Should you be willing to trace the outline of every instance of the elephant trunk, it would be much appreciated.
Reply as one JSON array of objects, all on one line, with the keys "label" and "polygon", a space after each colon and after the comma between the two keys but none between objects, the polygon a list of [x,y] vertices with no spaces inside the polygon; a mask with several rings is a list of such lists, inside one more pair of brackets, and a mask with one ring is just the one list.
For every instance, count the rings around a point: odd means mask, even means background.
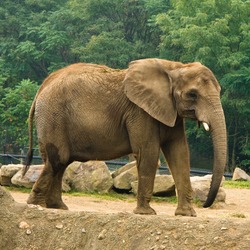
[{"label": "elephant trunk", "polygon": [[221,104],[218,104],[219,109],[213,109],[211,118],[210,119],[211,132],[213,144],[214,156],[213,171],[212,180],[209,192],[207,198],[207,199],[203,205],[204,208],[208,207],[212,205],[217,195],[224,174],[224,170],[226,165],[227,159],[227,139],[225,119],[223,110],[221,106]]}]

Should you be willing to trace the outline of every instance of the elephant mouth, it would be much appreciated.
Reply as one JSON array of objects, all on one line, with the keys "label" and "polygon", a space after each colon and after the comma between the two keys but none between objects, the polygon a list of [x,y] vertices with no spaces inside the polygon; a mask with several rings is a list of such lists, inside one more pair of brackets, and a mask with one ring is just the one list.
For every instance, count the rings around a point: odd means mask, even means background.
[{"label": "elephant mouth", "polygon": [[183,118],[187,118],[195,120],[197,120],[196,113],[195,115],[195,110],[193,109],[187,109],[182,112],[182,116]]},{"label": "elephant mouth", "polygon": [[198,127],[199,129],[201,124],[202,124],[204,129],[206,130],[204,131],[209,131],[210,129],[210,127],[208,123],[204,121],[201,121],[197,118],[196,113],[194,109],[187,109],[183,111],[182,114],[183,118],[188,118],[193,120],[197,120],[198,122]]}]

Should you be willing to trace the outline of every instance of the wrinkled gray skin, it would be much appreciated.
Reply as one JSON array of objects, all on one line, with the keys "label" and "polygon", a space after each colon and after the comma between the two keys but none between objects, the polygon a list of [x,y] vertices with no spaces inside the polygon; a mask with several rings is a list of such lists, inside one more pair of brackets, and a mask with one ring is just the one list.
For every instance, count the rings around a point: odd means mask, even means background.
[{"label": "wrinkled gray skin", "polygon": [[[213,176],[210,190],[204,207],[210,206],[216,197],[226,164],[226,129],[224,115],[220,100],[220,87],[212,72],[207,68],[199,63],[184,64],[160,59],[144,59],[131,62],[127,70],[117,70],[98,65],[81,63],[72,65],[57,71],[47,77],[40,88],[31,107],[29,119],[30,145],[28,167],[32,158],[32,121],[35,116],[40,151],[45,165],[43,172],[35,184],[29,197],[28,203],[39,204],[46,207],[68,209],[62,200],[61,193],[62,176],[67,166],[73,161],[106,160],[120,157],[132,153],[136,156],[138,167],[139,185],[138,189],[137,206],[134,212],[138,214],[156,214],[149,204],[151,198],[160,150],[163,152],[174,179],[178,195],[178,205],[175,215],[197,216],[191,204],[192,192],[189,173],[190,169],[189,151],[185,134],[183,118],[195,119],[200,122],[206,122],[209,126],[212,137],[214,149],[214,157]],[[26,166],[24,173],[28,170]]]}]

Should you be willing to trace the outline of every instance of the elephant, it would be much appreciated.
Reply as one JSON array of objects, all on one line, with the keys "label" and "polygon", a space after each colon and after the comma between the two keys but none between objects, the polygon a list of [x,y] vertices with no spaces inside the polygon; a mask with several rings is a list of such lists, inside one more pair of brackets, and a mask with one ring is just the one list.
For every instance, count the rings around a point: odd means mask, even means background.
[{"label": "elephant", "polygon": [[137,205],[133,212],[137,214],[157,214],[150,204],[159,156],[162,151],[175,182],[178,201],[175,215],[190,216],[197,216],[192,204],[192,189],[190,181],[190,162],[189,149],[185,132],[185,119],[189,118],[195,120],[211,133],[214,154],[213,173],[211,184],[206,201],[202,206],[207,207],[212,205],[216,197],[224,172],[226,164],[227,148],[226,127],[224,114],[220,98],[221,87],[210,69],[198,62],[184,63],[154,58],[148,58],[131,61],[127,69],[113,69],[103,65],[84,63],[77,63],[67,66],[52,73],[44,80],[37,93],[31,106],[29,116],[29,149],[27,155],[27,163],[23,170],[24,176],[31,163],[33,155],[33,119],[35,122],[40,153],[45,165],[43,171],[31,190],[27,203],[37,204],[50,208],[68,209],[62,199],[62,177],[67,166],[74,161],[103,160],[109,160],[131,154],[135,156],[137,162],[138,180]]}]

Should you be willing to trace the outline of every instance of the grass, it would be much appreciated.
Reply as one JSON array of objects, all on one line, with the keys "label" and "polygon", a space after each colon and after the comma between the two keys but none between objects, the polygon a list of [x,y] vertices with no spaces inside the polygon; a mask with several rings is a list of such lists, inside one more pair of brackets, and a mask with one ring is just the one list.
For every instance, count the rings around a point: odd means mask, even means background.
[{"label": "grass", "polygon": [[[121,200],[119,201],[135,202],[136,200],[136,196],[131,193],[130,194],[124,193],[119,193],[112,191],[108,193],[88,192],[81,192],[73,190],[72,190],[68,192],[64,192],[63,194],[67,196],[84,197],[89,197],[101,199],[106,200],[117,201]],[[159,203],[164,202],[175,204],[177,203],[177,198],[176,196],[166,197],[158,197],[154,196],[153,198],[152,196],[152,201]],[[20,192],[25,193],[29,193],[31,192],[31,188],[18,187],[10,186],[12,187],[5,186],[6,189],[10,191]]]},{"label": "grass", "polygon": [[246,189],[250,189],[250,181],[239,181],[225,180],[223,184],[223,187],[226,188],[233,188],[244,189],[242,188]]},{"label": "grass", "polygon": [[31,192],[31,188],[20,187],[10,186],[3,186],[9,191],[13,191],[25,193],[30,193]]},{"label": "grass", "polygon": [[[118,193],[114,191],[112,191],[108,193],[88,192],[84,192],[74,191],[74,190],[63,194],[69,196],[81,197],[80,196],[84,197],[84,196],[106,200],[117,201],[121,200],[122,201],[133,202],[136,200],[136,196],[132,194],[120,193]],[[225,180],[222,187],[227,188],[250,189],[250,181],[239,181]],[[159,197],[153,196],[151,200],[158,203],[165,202],[173,204],[177,204],[177,198],[176,196],[166,197]],[[24,193],[30,193],[32,189],[28,188],[21,187],[17,187],[11,186],[13,187],[5,187],[7,190],[12,191],[16,191]],[[194,203],[195,203],[199,206],[200,202],[198,201],[194,201]],[[240,215],[231,215],[234,217],[240,217]]]},{"label": "grass", "polygon": [[230,215],[231,217],[238,218],[246,218],[246,216],[242,213],[234,213]]},{"label": "grass", "polygon": [[113,191],[112,191],[108,193],[90,192],[82,192],[72,190],[63,194],[65,195],[79,197],[83,197],[85,196],[90,197],[107,200],[113,200],[111,201],[120,200],[127,201],[134,200],[135,198],[135,196],[131,194],[126,194],[117,193]]},{"label": "grass", "polygon": [[[107,193],[89,192],[69,191],[71,192],[63,193],[66,195],[79,197],[83,197],[85,196],[90,197],[107,200],[113,200],[111,201],[119,200],[131,202],[133,202],[136,200],[136,196],[134,194],[130,193],[131,194],[121,193],[117,193],[113,191]],[[177,202],[177,198],[176,196],[166,197],[159,197],[153,196],[151,200],[158,203],[162,202],[166,202],[176,204]]]}]

